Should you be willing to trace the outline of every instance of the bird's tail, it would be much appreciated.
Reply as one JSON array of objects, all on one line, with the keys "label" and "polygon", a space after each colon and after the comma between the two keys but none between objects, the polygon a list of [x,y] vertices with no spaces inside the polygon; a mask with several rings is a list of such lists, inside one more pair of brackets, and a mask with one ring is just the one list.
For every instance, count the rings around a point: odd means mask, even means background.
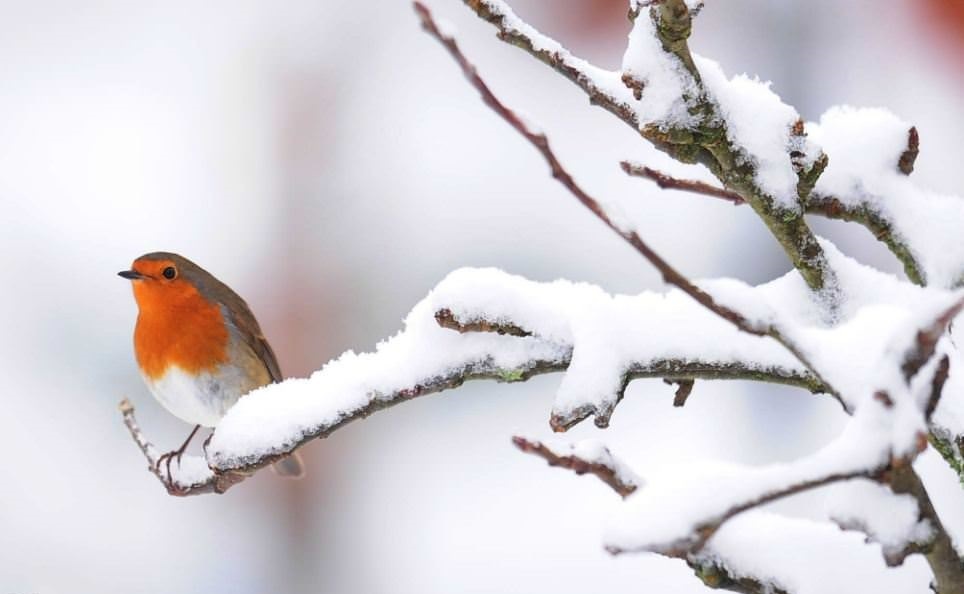
[{"label": "bird's tail", "polygon": [[300,456],[297,452],[292,452],[290,455],[272,464],[272,469],[280,476],[293,479],[299,479],[305,477],[305,469],[304,464]]}]

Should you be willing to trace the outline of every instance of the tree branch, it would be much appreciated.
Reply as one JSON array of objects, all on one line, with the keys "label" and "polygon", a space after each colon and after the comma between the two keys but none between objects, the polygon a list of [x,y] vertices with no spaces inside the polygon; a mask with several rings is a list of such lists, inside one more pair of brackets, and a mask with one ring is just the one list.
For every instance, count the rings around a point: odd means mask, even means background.
[{"label": "tree branch", "polygon": [[877,206],[867,202],[862,202],[856,205],[850,205],[835,197],[815,193],[811,193],[805,202],[806,212],[832,219],[858,223],[868,229],[878,241],[882,242],[901,263],[908,279],[915,284],[923,286],[925,281],[921,265],[910,246],[896,230],[894,222],[881,212]]},{"label": "tree branch", "polygon": [[[467,381],[486,379],[502,382],[520,382],[541,374],[568,371],[575,344],[551,342],[538,336],[511,320],[496,321],[477,316],[464,325],[449,307],[440,306],[433,310],[436,323],[443,328],[470,334],[458,338],[459,342],[472,340],[511,329],[511,333],[495,343],[483,342],[479,348],[436,364],[438,368],[426,370],[422,376],[385,392],[367,391],[354,408],[337,408],[335,412],[323,415],[324,421],[308,425],[298,437],[252,456],[228,456],[213,445],[206,450],[206,459],[196,456],[184,456],[180,464],[172,464],[172,477],[168,479],[165,467],[157,468],[158,453],[143,435],[134,418],[133,407],[126,400],[121,407],[123,420],[154,473],[170,494],[179,496],[223,492],[259,469],[271,464],[313,439],[327,436],[352,421],[412,399],[458,387]],[[696,379],[766,381],[798,387],[815,392],[825,391],[825,386],[803,369],[776,365],[762,366],[757,362],[710,361],[700,360],[695,352],[692,358],[650,357],[629,363],[621,372],[620,384],[625,387],[631,380],[645,378],[672,378],[675,382]],[[597,424],[605,425],[611,412],[585,406],[569,411],[553,413],[549,424],[557,430],[564,430],[592,415],[597,415]],[[423,336],[414,342],[404,333],[391,340],[402,342],[420,364],[431,347],[446,352],[450,349],[437,346],[443,337]],[[379,366],[374,361],[364,377],[357,378],[360,385],[366,385]],[[506,364],[498,358],[503,351],[509,351]],[[286,382],[270,387],[283,390]],[[398,361],[390,361],[387,365],[399,365]],[[223,430],[217,427],[215,437]],[[240,404],[253,397],[249,395]]]},{"label": "tree branch", "polygon": [[465,2],[478,16],[498,29],[498,39],[523,50],[550,67],[584,91],[589,98],[591,104],[602,107],[633,128],[638,131],[639,127],[635,110],[629,104],[629,95],[611,91],[619,85],[598,85],[598,79],[608,77],[618,81],[618,74],[604,71],[573,55],[552,39],[538,33],[501,5],[485,0],[465,0]]},{"label": "tree branch", "polygon": [[577,447],[570,446],[565,452],[560,452],[538,441],[530,440],[521,436],[514,436],[512,440],[514,445],[522,451],[543,458],[550,465],[572,470],[579,475],[592,474],[624,498],[636,491],[642,484],[641,480],[624,464],[613,456],[606,447],[600,446],[592,448],[590,455],[580,455]]},{"label": "tree branch", "polygon": [[685,191],[717,198],[728,201],[737,206],[746,204],[745,200],[737,193],[713,186],[701,181],[680,179],[644,165],[621,160],[620,164],[623,170],[629,175],[652,180],[662,189],[669,189]]},{"label": "tree branch", "polygon": [[[919,262],[908,244],[895,230],[893,222],[881,212],[877,206],[864,202],[856,206],[847,204],[835,197],[814,193],[810,193],[804,203],[807,214],[818,215],[831,219],[858,223],[866,228],[893,253],[896,258],[900,261],[909,280],[918,285],[924,286],[923,273]],[[737,206],[746,204],[745,200],[737,193],[695,180],[680,179],[663,172],[641,164],[622,161],[621,166],[626,173],[633,176],[653,180],[660,188],[686,191],[725,200]]]},{"label": "tree branch", "polygon": [[[742,150],[727,137],[727,121],[700,81],[700,76],[686,43],[691,27],[691,14],[682,0],[666,0],[649,5],[650,15],[663,48],[681,62],[699,87],[697,96],[685,97],[690,113],[699,114],[702,122],[692,128],[676,128],[658,123],[639,121],[629,97],[615,103],[610,96],[599,97],[599,85],[593,82],[594,78],[612,79],[613,74],[595,68],[583,60],[575,59],[555,41],[538,32],[520,19],[500,0],[463,0],[478,16],[496,27],[500,39],[521,48],[558,71],[575,83],[589,95],[591,102],[600,104],[636,130],[656,148],[685,163],[704,163],[726,187],[739,194],[763,220],[811,288],[815,290],[834,290],[835,277],[817,240],[799,213],[780,204],[759,186],[755,178],[756,170]],[[798,167],[800,197],[808,194],[828,161],[823,155],[807,167]],[[626,73],[617,77],[638,97],[642,97],[645,84]]]},{"label": "tree branch", "polygon": [[414,7],[422,22],[423,28],[443,45],[459,65],[466,78],[476,89],[484,102],[535,147],[549,164],[552,175],[578,200],[609,227],[630,244],[660,272],[664,281],[677,287],[708,309],[745,332],[759,336],[769,336],[775,339],[796,357],[825,386],[831,387],[830,393],[841,399],[839,395],[812,365],[804,352],[787,337],[775,323],[769,322],[752,321],[733,309],[716,301],[712,296],[698,287],[674,268],[641,239],[635,231],[624,229],[614,223],[599,203],[584,191],[561,164],[549,145],[548,139],[544,134],[530,130],[527,124],[497,98],[461,51],[453,38],[441,32],[432,18],[430,11],[422,4],[415,2]]},{"label": "tree branch", "polygon": [[[665,556],[684,559],[699,554],[712,536],[729,520],[737,515],[780,499],[839,482],[860,478],[875,479],[883,472],[884,467],[872,469],[861,469],[847,472],[833,473],[794,483],[785,487],[772,490],[734,505],[721,513],[704,521],[694,528],[689,535],[668,543],[660,543],[645,547],[641,550],[659,553]],[[612,554],[621,554],[635,550],[610,545],[605,548]]]},{"label": "tree branch", "polygon": [[949,357],[946,353],[939,362],[931,381],[931,389],[924,411],[925,419],[929,424],[943,393],[944,386],[949,375],[950,361]]},{"label": "tree branch", "polygon": [[935,354],[938,341],[943,335],[948,326],[964,307],[964,297],[959,297],[948,307],[941,312],[938,316],[916,332],[914,342],[906,352],[901,367],[905,381],[909,382],[918,372]]},{"label": "tree branch", "polygon": [[196,456],[185,456],[179,461],[172,462],[171,474],[167,474],[167,467],[160,464],[160,456],[154,446],[143,434],[135,418],[133,405],[125,398],[118,404],[122,415],[123,421],[148,463],[148,468],[158,479],[170,495],[178,496],[197,495],[218,492],[223,492],[244,478],[241,474],[230,472],[219,475],[211,471],[203,458]]},{"label": "tree branch", "polygon": [[934,528],[934,541],[926,548],[925,557],[934,575],[937,594],[947,594],[964,592],[964,561],[959,557],[948,532],[943,525],[919,476],[909,463],[894,468],[888,480],[894,493],[911,495],[917,500],[921,518],[927,520]]}]

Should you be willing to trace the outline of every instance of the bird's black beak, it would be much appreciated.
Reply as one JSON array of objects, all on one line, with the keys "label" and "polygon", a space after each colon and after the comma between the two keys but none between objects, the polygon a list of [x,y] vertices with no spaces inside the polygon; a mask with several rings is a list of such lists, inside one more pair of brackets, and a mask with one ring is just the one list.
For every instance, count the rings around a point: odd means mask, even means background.
[{"label": "bird's black beak", "polygon": [[137,280],[141,279],[146,278],[146,276],[136,271],[132,270],[125,270],[117,273],[120,277],[131,280]]}]

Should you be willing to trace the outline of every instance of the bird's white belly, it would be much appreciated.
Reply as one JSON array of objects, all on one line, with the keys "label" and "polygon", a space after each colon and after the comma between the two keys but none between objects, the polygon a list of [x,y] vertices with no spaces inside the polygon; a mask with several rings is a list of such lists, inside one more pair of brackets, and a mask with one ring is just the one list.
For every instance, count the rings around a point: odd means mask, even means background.
[{"label": "bird's white belly", "polygon": [[177,366],[170,366],[160,378],[154,379],[145,376],[144,380],[155,397],[170,413],[191,424],[197,424],[213,428],[246,390],[242,390],[243,379],[237,374],[233,374],[223,368],[217,373],[204,372],[194,375],[189,374]]}]

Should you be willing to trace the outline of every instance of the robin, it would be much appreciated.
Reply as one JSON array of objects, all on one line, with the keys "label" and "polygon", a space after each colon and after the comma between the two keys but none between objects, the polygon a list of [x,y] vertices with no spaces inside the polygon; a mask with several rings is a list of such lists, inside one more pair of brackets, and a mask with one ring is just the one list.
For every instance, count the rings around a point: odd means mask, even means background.
[{"label": "robin", "polygon": [[[226,285],[190,260],[174,253],[154,252],[137,258],[130,269],[117,274],[131,281],[139,312],[134,333],[135,354],[143,379],[157,400],[172,414],[195,426],[182,447],[159,458],[157,467],[166,459],[169,478],[171,458],[178,461],[201,426],[214,427],[239,398],[254,389],[283,380],[275,354],[245,301]],[[282,476],[300,478],[304,473],[300,458],[295,454],[275,463],[274,468]]]}]

